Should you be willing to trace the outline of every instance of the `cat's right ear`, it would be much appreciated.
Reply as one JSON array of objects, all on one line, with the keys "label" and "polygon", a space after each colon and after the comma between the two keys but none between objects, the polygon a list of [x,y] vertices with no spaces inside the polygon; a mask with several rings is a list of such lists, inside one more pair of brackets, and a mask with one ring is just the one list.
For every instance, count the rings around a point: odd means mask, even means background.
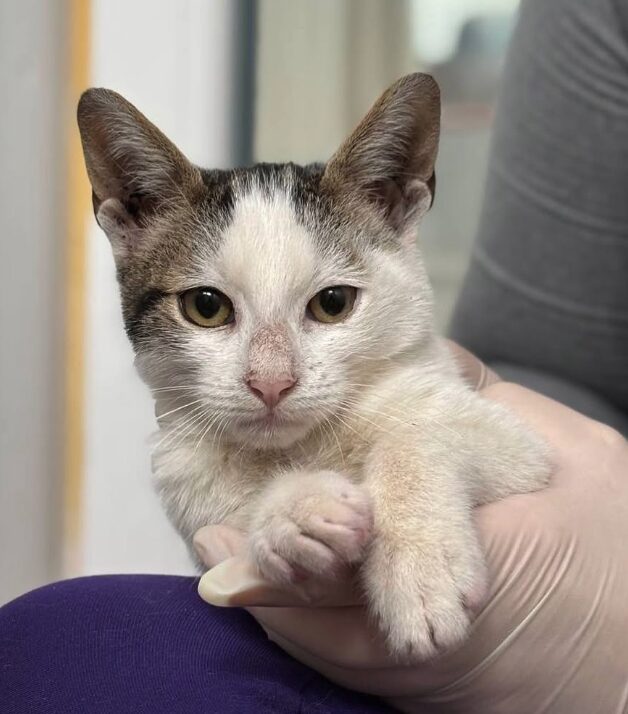
[{"label": "cat's right ear", "polygon": [[159,210],[180,202],[189,203],[194,194],[203,187],[200,172],[146,117],[120,95],[110,90],[93,88],[83,92],[78,105],[77,116],[87,171],[92,187],[94,211],[98,222],[110,239],[116,258],[126,254],[142,241],[145,227]]}]

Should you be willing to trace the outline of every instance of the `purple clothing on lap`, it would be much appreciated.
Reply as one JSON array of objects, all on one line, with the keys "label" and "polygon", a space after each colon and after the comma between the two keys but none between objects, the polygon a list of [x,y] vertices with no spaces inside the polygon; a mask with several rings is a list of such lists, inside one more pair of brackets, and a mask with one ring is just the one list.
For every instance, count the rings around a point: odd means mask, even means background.
[{"label": "purple clothing on lap", "polygon": [[0,714],[98,714],[106,712],[145,714],[268,714],[272,713],[327,714],[382,714],[393,711],[374,699],[344,690],[288,656],[270,642],[255,621],[243,611],[214,608],[203,603],[196,593],[196,578],[142,575],[88,577],[60,582],[28,593],[0,609]]}]

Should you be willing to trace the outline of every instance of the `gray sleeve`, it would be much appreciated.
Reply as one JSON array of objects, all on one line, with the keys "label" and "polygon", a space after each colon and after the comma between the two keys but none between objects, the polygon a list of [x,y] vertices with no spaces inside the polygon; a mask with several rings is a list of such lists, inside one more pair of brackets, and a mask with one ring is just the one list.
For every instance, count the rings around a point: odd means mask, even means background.
[{"label": "gray sleeve", "polygon": [[453,318],[451,336],[487,361],[525,366],[583,387],[628,412],[628,2],[624,0],[524,0],[502,81],[482,217],[470,267]]}]

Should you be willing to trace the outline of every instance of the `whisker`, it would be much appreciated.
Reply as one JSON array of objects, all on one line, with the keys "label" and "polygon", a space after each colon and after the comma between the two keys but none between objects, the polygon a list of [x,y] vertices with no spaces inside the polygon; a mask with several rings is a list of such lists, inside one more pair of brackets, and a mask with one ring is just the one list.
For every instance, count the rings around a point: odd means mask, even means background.
[{"label": "whisker", "polygon": [[[380,416],[406,426],[417,426],[415,421],[406,421],[386,412],[377,410],[362,403],[357,401],[349,402],[349,404],[356,407],[356,412],[352,412],[353,416],[360,418],[359,410],[365,411],[373,416]],[[440,421],[432,416],[430,416],[427,422],[450,432],[459,438],[460,434],[454,428],[447,424]],[[386,407],[393,410],[396,408],[391,405],[386,405]],[[416,421],[422,420],[419,416]],[[398,413],[406,413],[400,411]]]},{"label": "whisker", "polygon": [[194,385],[183,385],[181,386],[168,386],[151,389],[153,393],[157,392],[172,391],[198,391],[198,386]]},{"label": "whisker", "polygon": [[170,447],[173,448],[179,447],[182,444],[187,440],[194,437],[203,427],[207,418],[212,416],[206,408],[192,421],[181,435],[177,442]]},{"label": "whisker", "polygon": [[[159,449],[165,444],[173,441],[175,437],[179,436],[182,432],[190,423],[194,423],[199,416],[207,411],[206,407],[202,405],[196,407],[188,414],[179,418],[175,423],[174,428],[169,428],[164,436],[153,448],[155,450]],[[173,448],[173,444],[171,443],[169,448]]]},{"label": "whisker", "polygon": [[346,469],[346,463],[342,449],[340,441],[332,425],[330,420],[323,420],[320,424],[327,432],[327,427],[336,442],[338,447],[343,465]]},{"label": "whisker", "polygon": [[170,410],[169,411],[159,415],[158,419],[162,419],[174,413],[198,403],[204,401],[204,399],[201,398],[194,400],[183,405]]},{"label": "whisker", "polygon": [[194,455],[202,442],[214,423],[216,422],[219,417],[219,413],[211,416],[208,421],[203,423],[201,436],[199,438],[196,444],[194,449],[193,454]]}]

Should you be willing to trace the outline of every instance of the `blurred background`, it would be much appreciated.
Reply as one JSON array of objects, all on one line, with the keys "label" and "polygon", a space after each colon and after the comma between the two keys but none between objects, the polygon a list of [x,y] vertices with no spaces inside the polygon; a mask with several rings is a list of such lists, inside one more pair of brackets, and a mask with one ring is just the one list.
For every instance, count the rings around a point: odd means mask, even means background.
[{"label": "blurred background", "polygon": [[511,0],[1,0],[0,5],[0,91],[5,103],[0,118],[1,189],[0,215],[0,604],[42,583],[74,575],[113,572],[192,573],[184,547],[168,523],[151,488],[148,437],[155,427],[150,397],[134,372],[132,353],[123,331],[113,265],[107,240],[96,226],[73,113],[81,90],[93,85],[112,87],[132,101],[198,164],[216,168],[287,159],[302,162],[326,159],[385,87],[400,75],[417,69],[435,74],[443,93],[443,122],[436,201],[418,236],[436,292],[438,325],[444,332],[467,262],[478,219],[497,87],[518,2]]}]

